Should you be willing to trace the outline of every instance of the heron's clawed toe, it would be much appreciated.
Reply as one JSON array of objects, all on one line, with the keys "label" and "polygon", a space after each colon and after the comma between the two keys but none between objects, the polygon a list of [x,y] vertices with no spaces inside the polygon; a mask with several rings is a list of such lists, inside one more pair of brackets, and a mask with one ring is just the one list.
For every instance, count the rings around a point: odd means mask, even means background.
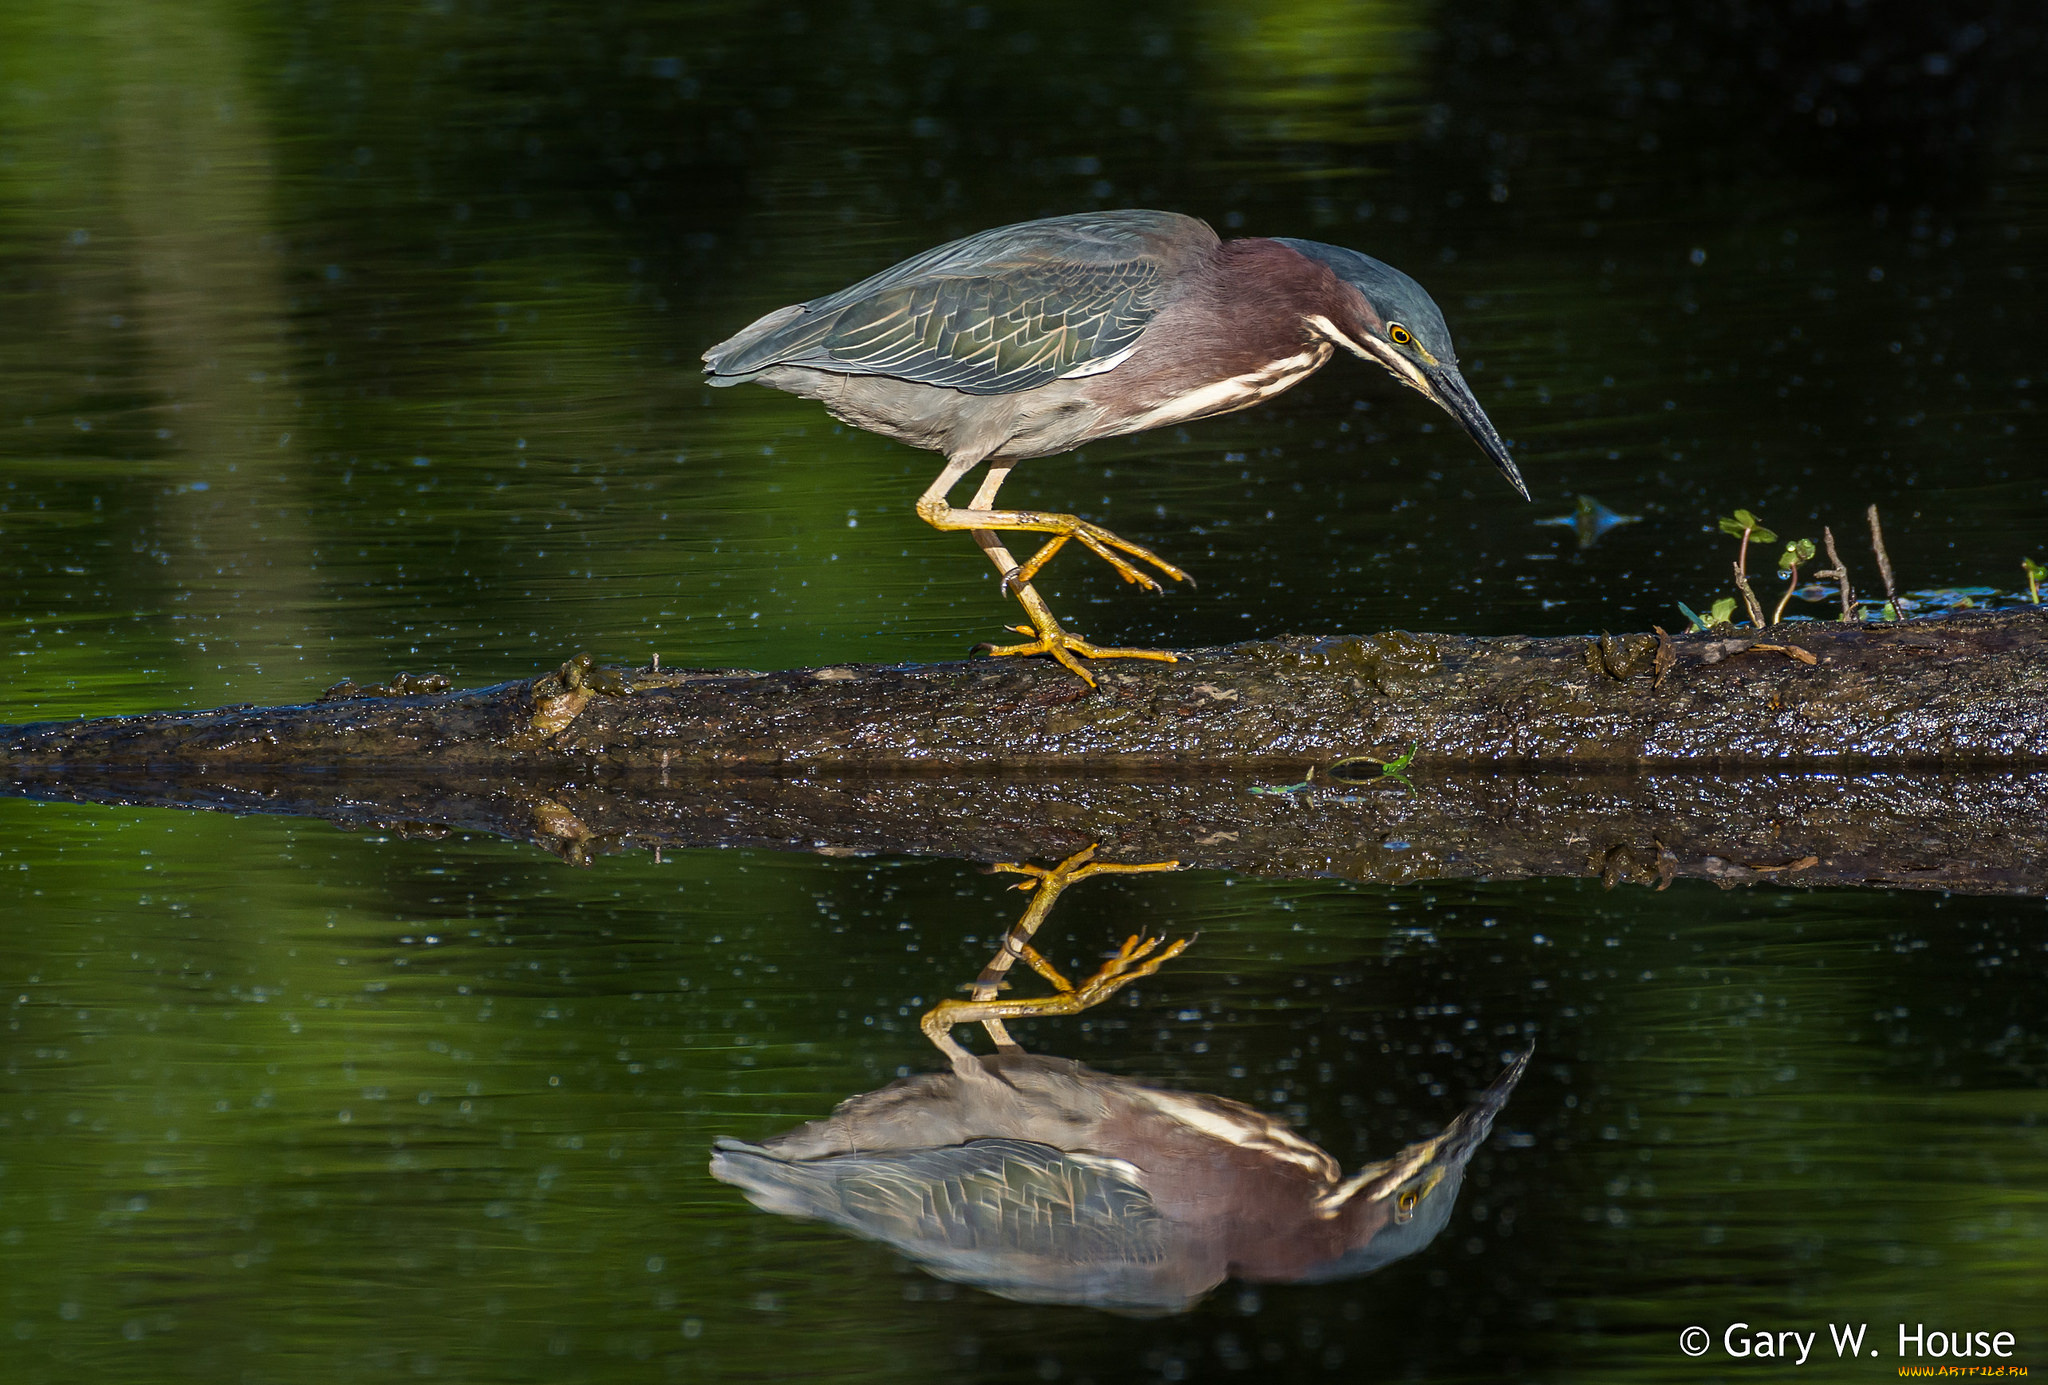
[{"label": "heron's clawed toe", "polygon": [[1177,655],[1164,651],[1100,647],[1067,632],[1047,618],[1046,627],[1033,632],[1038,638],[1024,644],[1005,646],[985,645],[980,647],[991,657],[1004,657],[1048,654],[1092,688],[1098,684],[1077,659],[1129,658],[1178,663]]},{"label": "heron's clawed toe", "polygon": [[1034,555],[1005,578],[1006,588],[1012,591],[1031,581],[1070,539],[1077,541],[1112,567],[1125,580],[1153,591],[1161,590],[1158,581],[1125,559],[1126,554],[1151,565],[1176,581],[1192,581],[1188,574],[1143,546],[1124,539],[1103,527],[1073,515],[1051,514],[1032,514],[1033,519],[1052,529],[1054,536]]},{"label": "heron's clawed toe", "polygon": [[1164,937],[1143,937],[1133,934],[1078,991],[1080,996],[1087,1005],[1097,1004],[1129,983],[1153,974],[1164,964],[1186,950],[1190,940],[1180,939],[1167,946]]}]

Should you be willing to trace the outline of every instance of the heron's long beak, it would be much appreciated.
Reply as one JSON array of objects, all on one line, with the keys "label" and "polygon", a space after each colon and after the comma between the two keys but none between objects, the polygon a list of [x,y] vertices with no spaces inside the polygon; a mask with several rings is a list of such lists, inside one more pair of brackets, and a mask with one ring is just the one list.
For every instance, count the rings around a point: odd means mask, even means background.
[{"label": "heron's long beak", "polygon": [[1429,387],[1426,392],[1447,412],[1458,420],[1524,500],[1529,500],[1531,496],[1504,442],[1471,392],[1463,377],[1454,366],[1433,365],[1421,368]]}]

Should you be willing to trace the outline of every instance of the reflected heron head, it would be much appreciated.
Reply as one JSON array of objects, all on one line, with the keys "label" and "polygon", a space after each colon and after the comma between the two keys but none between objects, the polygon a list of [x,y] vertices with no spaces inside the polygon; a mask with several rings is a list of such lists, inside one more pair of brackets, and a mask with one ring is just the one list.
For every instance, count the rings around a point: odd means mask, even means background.
[{"label": "reflected heron head", "polygon": [[1533,1053],[1532,1048],[1518,1055],[1475,1102],[1433,1138],[1410,1145],[1392,1158],[1370,1166],[1344,1181],[1324,1199],[1322,1215],[1341,1218],[1354,1229],[1353,1242],[1341,1255],[1308,1271],[1302,1282],[1327,1282],[1366,1274],[1420,1251],[1444,1229],[1453,1211],[1467,1166],[1522,1076]]}]

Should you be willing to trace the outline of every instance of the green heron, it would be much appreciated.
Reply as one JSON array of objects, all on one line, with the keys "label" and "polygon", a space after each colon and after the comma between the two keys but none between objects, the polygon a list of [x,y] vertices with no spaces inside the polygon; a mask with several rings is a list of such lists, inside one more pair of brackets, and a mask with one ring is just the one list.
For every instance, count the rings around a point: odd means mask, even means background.
[{"label": "green heron", "polygon": [[[993,229],[927,251],[839,292],[771,312],[703,354],[711,386],[755,381],[818,401],[846,423],[946,455],[946,465],[916,504],[919,517],[940,530],[969,530],[1026,610],[1030,643],[989,649],[993,655],[1049,654],[1093,685],[1075,656],[1173,659],[1162,651],[1100,648],[1062,629],[1029,583],[1069,540],[1079,541],[1132,583],[1158,590],[1142,562],[1179,581],[1188,575],[1147,549],[1071,514],[991,508],[1012,467],[1021,460],[1064,452],[1090,441],[1240,410],[1282,392],[1322,367],[1339,347],[1377,364],[1451,413],[1525,499],[1529,494],[1505,445],[1461,376],[1442,312],[1415,279],[1350,249],[1290,238],[1220,240],[1205,222],[1172,212],[1125,210],[1068,215]],[[1031,558],[1019,565],[997,537],[1005,530],[1053,535]],[[953,507],[946,496],[969,471],[985,462],[989,469],[966,509]]]},{"label": "green heron", "polygon": [[[1128,1312],[1180,1312],[1229,1277],[1258,1282],[1321,1282],[1364,1274],[1424,1248],[1447,1224],[1466,1165],[1527,1066],[1526,1051],[1440,1133],[1347,1177],[1333,1158],[1278,1119],[1226,1098],[1165,1090],[1063,1059],[1025,1054],[1001,1026],[1004,1019],[1081,1012],[1155,969],[1186,946],[1132,937],[1085,984],[1073,986],[1030,946],[1030,938],[1061,889],[1096,872],[1172,868],[1094,865],[1085,853],[1052,871],[1009,866],[1038,877],[1039,895],[965,999],[944,1001],[923,1018],[924,1031],[951,1061],[950,1070],[907,1078],[843,1102],[830,1116],[758,1145],[718,1140],[710,1171],[766,1211],[826,1222],[888,1245],[937,1275],[1029,1302],[1079,1303]],[[1054,995],[1034,1000],[995,998],[1005,972],[1020,959],[1053,983]],[[988,1027],[998,1052],[979,1058],[949,1037],[951,1025],[974,1022]]]}]

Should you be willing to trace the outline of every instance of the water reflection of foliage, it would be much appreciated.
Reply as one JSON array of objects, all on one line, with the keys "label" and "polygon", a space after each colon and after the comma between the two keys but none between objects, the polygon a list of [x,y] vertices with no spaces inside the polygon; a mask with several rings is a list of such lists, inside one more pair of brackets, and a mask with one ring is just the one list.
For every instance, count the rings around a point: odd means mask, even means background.
[{"label": "water reflection of foliage", "polygon": [[[1255,148],[1277,144],[1316,145],[1347,151],[1362,145],[1383,144],[1410,134],[1420,118],[1421,68],[1429,42],[1426,6],[1416,0],[1372,0],[1368,3],[1332,5],[1319,0],[1293,0],[1289,3],[1249,7],[1219,3],[1202,9],[1203,51],[1211,78],[1224,101],[1239,141]],[[1357,177],[1367,171],[1349,160],[1326,165],[1305,164],[1293,170],[1296,178]]]}]

